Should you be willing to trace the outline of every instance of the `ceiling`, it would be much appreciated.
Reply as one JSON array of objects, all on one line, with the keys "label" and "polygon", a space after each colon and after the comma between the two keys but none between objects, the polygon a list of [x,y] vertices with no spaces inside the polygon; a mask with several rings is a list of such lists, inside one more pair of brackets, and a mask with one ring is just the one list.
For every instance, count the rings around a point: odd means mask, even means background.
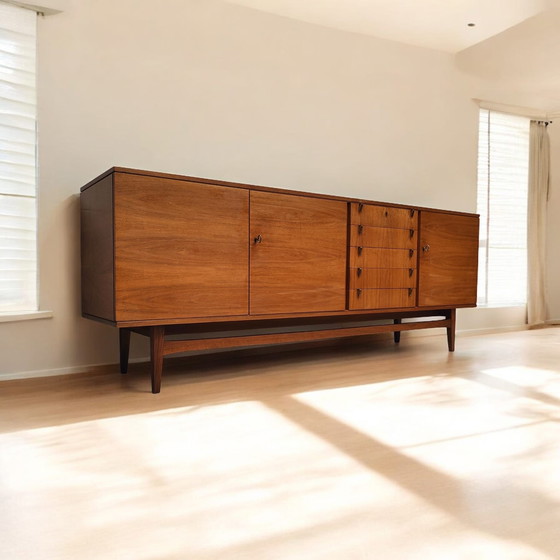
[{"label": "ceiling", "polygon": [[[481,42],[541,13],[558,0],[226,0],[231,3],[306,22],[448,52],[455,53]],[[468,23],[475,23],[475,27],[469,27]]]}]

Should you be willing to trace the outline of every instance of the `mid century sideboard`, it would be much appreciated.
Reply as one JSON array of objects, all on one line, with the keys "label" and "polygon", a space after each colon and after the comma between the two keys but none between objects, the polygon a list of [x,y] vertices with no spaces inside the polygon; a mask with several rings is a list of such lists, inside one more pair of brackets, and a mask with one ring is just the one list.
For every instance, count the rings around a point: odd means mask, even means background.
[{"label": "mid century sideboard", "polygon": [[476,306],[479,218],[474,214],[264,187],[114,167],[81,188],[82,316],[107,323],[119,328],[121,371],[127,372],[131,331],[150,337],[152,393],[160,392],[164,356],[186,351],[319,340],[392,331],[398,343],[401,331],[445,326],[449,351],[454,350],[456,308]]}]

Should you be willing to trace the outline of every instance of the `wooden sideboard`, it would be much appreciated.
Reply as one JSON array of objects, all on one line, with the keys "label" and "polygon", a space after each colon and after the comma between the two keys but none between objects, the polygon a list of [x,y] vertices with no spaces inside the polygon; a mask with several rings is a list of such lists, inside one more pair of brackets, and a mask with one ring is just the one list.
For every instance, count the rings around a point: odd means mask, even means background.
[{"label": "wooden sideboard", "polygon": [[401,331],[445,326],[450,351],[454,350],[456,308],[476,306],[479,216],[471,214],[285,190],[114,167],[81,188],[82,315],[119,328],[121,371],[126,374],[131,331],[150,337],[152,392],[160,392],[163,356],[188,351],[316,340],[390,332],[398,343]]}]

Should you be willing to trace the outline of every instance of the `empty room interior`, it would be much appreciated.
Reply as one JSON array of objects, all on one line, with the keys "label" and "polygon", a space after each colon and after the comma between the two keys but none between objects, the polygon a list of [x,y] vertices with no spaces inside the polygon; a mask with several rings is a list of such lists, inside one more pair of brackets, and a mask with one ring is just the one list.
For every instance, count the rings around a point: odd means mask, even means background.
[{"label": "empty room interior", "polygon": [[548,560],[560,558],[560,191],[560,7],[556,0],[367,0],[0,0],[0,558],[5,560],[450,559]]}]

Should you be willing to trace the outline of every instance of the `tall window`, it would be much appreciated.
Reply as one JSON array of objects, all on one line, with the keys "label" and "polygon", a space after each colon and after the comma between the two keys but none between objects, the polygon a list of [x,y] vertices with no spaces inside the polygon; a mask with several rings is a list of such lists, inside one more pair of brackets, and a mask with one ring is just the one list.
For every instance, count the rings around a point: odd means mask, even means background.
[{"label": "tall window", "polygon": [[527,280],[527,211],[530,119],[518,116],[485,110],[480,110],[477,208],[480,215],[480,232],[478,301],[479,305],[498,306],[521,305],[526,304]]},{"label": "tall window", "polygon": [[36,12],[0,2],[0,312],[37,310],[36,205]]}]

